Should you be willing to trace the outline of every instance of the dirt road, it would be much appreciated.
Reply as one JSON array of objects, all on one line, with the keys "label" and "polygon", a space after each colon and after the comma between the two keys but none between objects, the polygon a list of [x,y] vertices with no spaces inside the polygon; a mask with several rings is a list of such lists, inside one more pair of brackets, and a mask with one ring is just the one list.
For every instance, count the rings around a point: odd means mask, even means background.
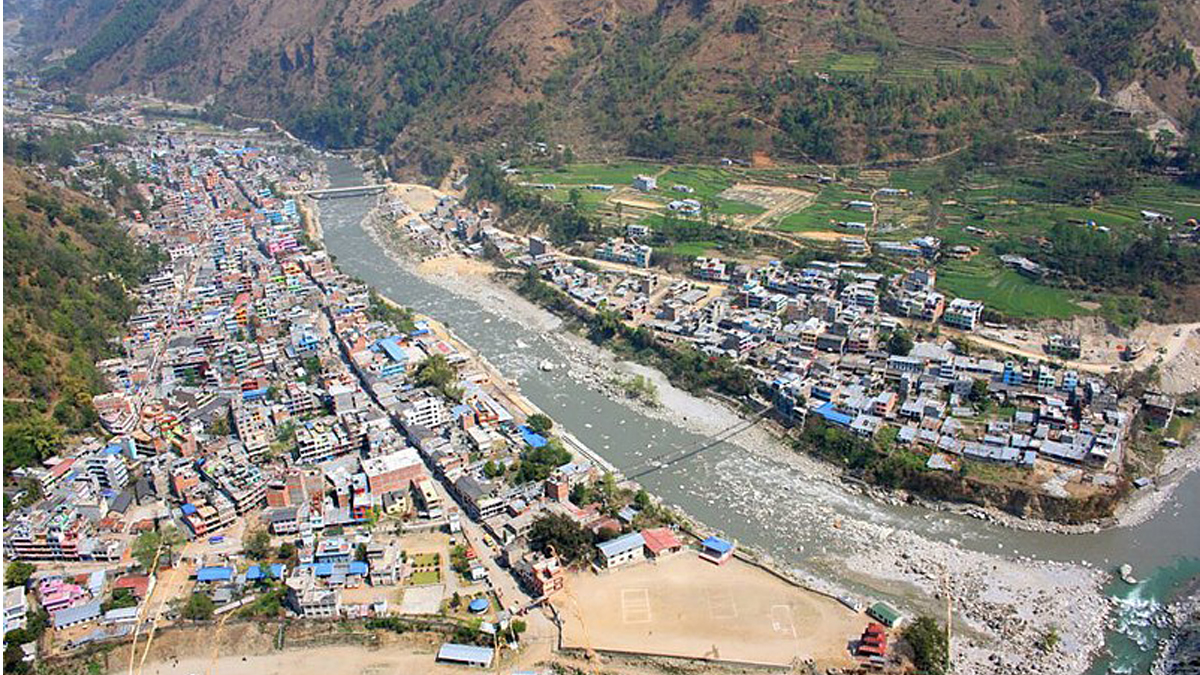
[{"label": "dirt road", "polygon": [[[1153,332],[1158,334],[1167,333],[1167,337],[1147,342],[1147,347],[1144,353],[1135,360],[1130,362],[1123,361],[1114,353],[1112,359],[1098,362],[1063,360],[1039,351],[1035,351],[972,332],[940,326],[941,334],[956,337],[986,348],[1040,362],[1061,363],[1065,367],[1096,374],[1103,374],[1126,368],[1136,371],[1141,371],[1156,363],[1168,364],[1182,353],[1189,337],[1200,329],[1200,322],[1159,327]],[[1160,348],[1165,349],[1163,353],[1158,352]]]}]

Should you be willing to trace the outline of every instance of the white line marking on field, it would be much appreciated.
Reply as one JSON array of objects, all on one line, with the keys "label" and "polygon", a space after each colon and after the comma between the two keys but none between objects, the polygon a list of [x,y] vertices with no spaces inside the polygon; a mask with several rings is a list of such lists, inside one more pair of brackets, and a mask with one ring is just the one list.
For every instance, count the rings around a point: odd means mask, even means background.
[{"label": "white line marking on field", "polygon": [[708,596],[710,611],[712,618],[716,620],[723,620],[736,618],[739,614],[734,600],[730,592],[726,591],[716,591]]},{"label": "white line marking on field", "polygon": [[773,629],[777,632],[786,633],[790,633],[794,639],[798,638],[791,608],[787,605],[773,605],[771,608],[771,617]]},{"label": "white line marking on field", "polygon": [[652,621],[652,616],[648,594],[648,590],[644,588],[629,588],[621,590],[622,619],[625,624],[633,624],[648,623]]}]

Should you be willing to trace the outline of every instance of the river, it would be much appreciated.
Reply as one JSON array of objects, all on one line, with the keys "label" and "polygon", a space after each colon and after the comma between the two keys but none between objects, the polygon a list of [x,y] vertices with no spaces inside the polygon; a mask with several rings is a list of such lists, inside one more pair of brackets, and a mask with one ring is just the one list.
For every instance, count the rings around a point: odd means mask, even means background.
[{"label": "river", "polygon": [[[1137,625],[1200,574],[1200,528],[1192,518],[1200,511],[1200,472],[1193,473],[1154,517],[1136,528],[1115,529],[1093,534],[1067,535],[1027,532],[954,514],[936,513],[916,507],[886,505],[826,481],[813,481],[791,468],[726,443],[717,443],[689,458],[638,478],[649,491],[731,537],[766,552],[785,565],[825,575],[835,574],[838,538],[830,526],[831,518],[882,523],[983,552],[1028,556],[1038,559],[1088,563],[1108,570],[1127,561],[1144,580],[1132,587],[1117,581],[1108,592],[1119,600],[1114,629],[1107,640],[1113,659],[1101,659],[1092,672],[1145,672],[1160,634],[1154,627]],[[708,444],[708,438],[638,412],[586,386],[563,368],[547,373],[536,368],[540,361],[566,362],[561,343],[474,300],[456,296],[395,264],[361,227],[362,218],[375,202],[372,196],[321,201],[319,209],[326,247],[343,271],[360,278],[392,299],[441,320],[511,378],[517,379],[525,396],[621,470],[643,466],[648,458]],[[331,188],[362,183],[362,173],[348,161],[335,159],[328,162]]]}]

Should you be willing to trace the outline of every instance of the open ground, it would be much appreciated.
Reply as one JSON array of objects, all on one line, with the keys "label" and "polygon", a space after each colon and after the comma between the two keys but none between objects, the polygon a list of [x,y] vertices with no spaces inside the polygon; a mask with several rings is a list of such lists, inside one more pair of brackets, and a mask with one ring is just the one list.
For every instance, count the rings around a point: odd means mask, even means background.
[{"label": "open ground", "polygon": [[736,558],[722,567],[703,560],[691,550],[672,557],[600,575],[585,573],[570,576],[567,591],[553,600],[564,620],[563,645],[570,647],[765,664],[787,665],[798,659],[812,659],[829,666],[851,664],[846,647],[864,628],[867,619],[829,598],[791,585]]}]

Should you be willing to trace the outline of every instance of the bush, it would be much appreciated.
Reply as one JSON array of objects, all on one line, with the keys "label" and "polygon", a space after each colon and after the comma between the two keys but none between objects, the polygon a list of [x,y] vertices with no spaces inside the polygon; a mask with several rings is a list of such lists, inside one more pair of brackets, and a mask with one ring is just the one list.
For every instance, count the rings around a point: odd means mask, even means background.
[{"label": "bush", "polygon": [[208,620],[212,618],[215,610],[215,605],[212,599],[204,593],[193,593],[185,604],[181,612],[182,618],[193,620]]},{"label": "bush", "polygon": [[535,413],[527,418],[526,422],[527,426],[536,433],[543,435],[551,431],[554,425],[552,420],[547,415],[540,413]]},{"label": "bush", "polygon": [[6,587],[25,586],[29,579],[36,570],[36,568],[33,564],[21,561],[14,561],[8,565],[5,571],[5,583]]},{"label": "bush", "polygon": [[919,672],[925,675],[943,675],[949,671],[949,650],[945,631],[933,617],[923,616],[915,620],[904,632],[903,636],[914,651],[914,664]]}]

